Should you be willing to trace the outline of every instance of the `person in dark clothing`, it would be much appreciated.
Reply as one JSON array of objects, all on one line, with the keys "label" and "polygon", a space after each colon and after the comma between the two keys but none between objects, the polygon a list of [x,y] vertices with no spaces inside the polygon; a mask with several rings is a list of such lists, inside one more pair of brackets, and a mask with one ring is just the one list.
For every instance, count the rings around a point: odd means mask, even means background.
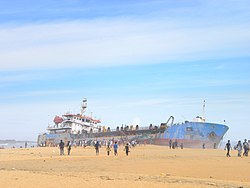
[{"label": "person in dark clothing", "polygon": [[175,149],[175,142],[173,142],[172,145],[172,149]]},{"label": "person in dark clothing", "polygon": [[70,155],[71,147],[71,142],[69,140],[67,144],[68,155]]},{"label": "person in dark clothing", "polygon": [[203,143],[202,148],[203,149],[205,149],[205,143]]},{"label": "person in dark clothing", "polygon": [[247,139],[245,139],[243,143],[243,147],[244,151],[243,156],[248,156],[249,149],[249,145],[247,141]]},{"label": "person in dark clothing", "polygon": [[214,147],[212,148],[216,149],[216,143],[214,143]]},{"label": "person in dark clothing", "polygon": [[99,155],[99,143],[98,140],[94,146],[96,151],[96,155]]},{"label": "person in dark clothing", "polygon": [[110,144],[108,144],[106,149],[107,153],[108,157],[109,156],[111,151]]},{"label": "person in dark clothing", "polygon": [[183,143],[180,144],[181,149],[183,149]]},{"label": "person in dark clothing", "polygon": [[125,146],[124,150],[125,150],[127,157],[129,152],[130,152],[129,150],[129,146],[128,142]]},{"label": "person in dark clothing", "polygon": [[60,151],[60,155],[64,155],[64,145],[65,145],[63,141],[61,140],[59,144]]},{"label": "person in dark clothing", "polygon": [[179,149],[178,148],[178,143],[177,139],[176,139],[173,144],[174,144],[175,148]]},{"label": "person in dark clothing", "polygon": [[171,150],[172,146],[172,140],[170,138],[169,143],[169,147]]},{"label": "person in dark clothing", "polygon": [[228,142],[225,147],[224,150],[228,149],[227,150],[227,154],[226,155],[227,157],[231,157],[229,151],[230,153],[230,149],[232,149],[230,142],[230,140],[228,140]]}]

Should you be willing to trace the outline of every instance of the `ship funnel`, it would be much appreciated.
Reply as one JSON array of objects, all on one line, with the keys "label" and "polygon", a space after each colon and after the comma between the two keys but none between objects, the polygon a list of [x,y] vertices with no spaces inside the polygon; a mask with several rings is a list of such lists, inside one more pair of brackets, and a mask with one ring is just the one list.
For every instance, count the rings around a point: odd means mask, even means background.
[{"label": "ship funnel", "polygon": [[85,113],[87,106],[87,100],[85,97],[82,102],[81,109],[81,114],[82,116],[84,112]]}]

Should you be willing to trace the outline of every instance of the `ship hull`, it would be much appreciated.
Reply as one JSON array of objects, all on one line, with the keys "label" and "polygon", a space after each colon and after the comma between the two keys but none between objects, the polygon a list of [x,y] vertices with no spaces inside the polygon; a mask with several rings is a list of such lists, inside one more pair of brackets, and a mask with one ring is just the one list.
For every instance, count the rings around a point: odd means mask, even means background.
[{"label": "ship hull", "polygon": [[168,128],[162,133],[157,134],[154,140],[154,144],[161,145],[169,145],[170,142],[175,142],[179,143],[177,145],[181,144],[185,147],[192,148],[217,148],[219,145],[225,134],[228,130],[229,129],[226,125],[220,124],[211,123],[199,122],[184,122],[186,123],[179,124],[175,124],[172,126]]},{"label": "ship hull", "polygon": [[58,144],[61,139],[65,142],[70,141],[74,142],[78,145],[82,145],[83,141],[90,143],[94,140],[115,140],[130,141],[135,140],[140,143],[143,143],[169,146],[170,141],[177,143],[177,147],[181,144],[186,148],[217,148],[224,136],[228,129],[226,125],[212,123],[196,122],[187,122],[180,124],[175,124],[169,127],[162,129],[147,129],[120,131],[106,132],[102,132],[90,134],[91,133],[77,134],[77,135],[69,133],[46,133],[38,137],[38,146],[54,146]]}]

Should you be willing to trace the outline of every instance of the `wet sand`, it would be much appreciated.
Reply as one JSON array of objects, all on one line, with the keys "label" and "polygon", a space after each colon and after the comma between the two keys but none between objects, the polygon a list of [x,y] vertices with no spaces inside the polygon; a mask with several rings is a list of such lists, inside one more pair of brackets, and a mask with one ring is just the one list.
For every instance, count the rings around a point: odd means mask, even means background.
[{"label": "wet sand", "polygon": [[95,155],[94,147],[80,148],[72,148],[70,156],[59,156],[59,148],[53,148],[5,149],[0,149],[0,187],[26,187],[85,187],[124,187],[128,188],[133,187],[192,187],[245,187],[250,187],[250,157],[246,157],[238,158],[236,150],[231,152],[232,158],[225,157],[226,152],[223,150],[203,149],[180,149],[170,150],[168,147],[147,145],[148,146],[138,146],[132,149],[127,157],[121,146],[118,150],[119,156],[114,156],[112,152],[110,156],[106,155],[105,148],[101,148],[99,157]]}]

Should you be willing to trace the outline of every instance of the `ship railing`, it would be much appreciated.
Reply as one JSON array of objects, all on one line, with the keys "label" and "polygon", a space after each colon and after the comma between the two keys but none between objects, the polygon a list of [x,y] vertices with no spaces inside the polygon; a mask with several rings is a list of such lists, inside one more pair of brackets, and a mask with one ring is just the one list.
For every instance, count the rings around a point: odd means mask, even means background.
[{"label": "ship railing", "polygon": [[54,129],[67,128],[72,128],[69,126],[57,126],[59,127],[53,126],[47,126],[47,129]]},{"label": "ship railing", "polygon": [[138,130],[147,130],[151,128],[148,127],[139,127]]},{"label": "ship railing", "polygon": [[[133,130],[133,131],[138,130],[148,130],[151,128],[147,127],[140,127],[137,129],[135,127],[132,129],[128,128],[127,131],[130,131]],[[121,126],[118,131],[122,131],[126,131],[126,130],[124,127],[123,130],[121,128]],[[117,129],[110,129],[111,132],[113,132],[117,131]],[[153,126],[152,129],[154,128]]]}]

